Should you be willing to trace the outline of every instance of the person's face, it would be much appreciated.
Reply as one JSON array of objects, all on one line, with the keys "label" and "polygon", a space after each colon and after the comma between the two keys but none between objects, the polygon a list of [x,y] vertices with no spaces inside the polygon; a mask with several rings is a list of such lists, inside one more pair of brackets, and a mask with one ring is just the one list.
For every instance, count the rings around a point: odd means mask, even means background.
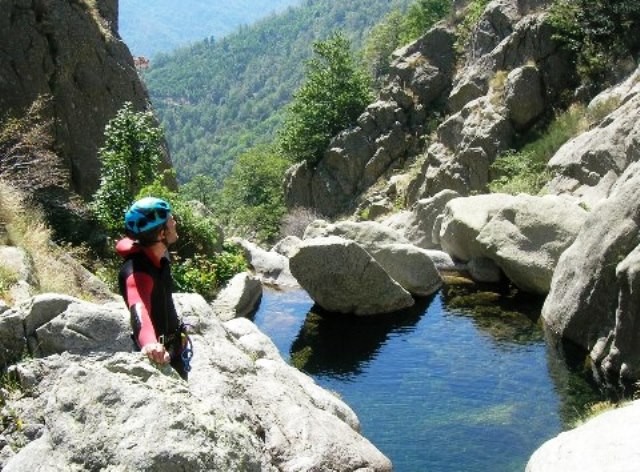
[{"label": "person's face", "polygon": [[168,246],[174,243],[178,240],[177,228],[177,224],[176,220],[173,215],[170,215],[169,219],[168,219],[164,229],[163,228],[164,234],[164,238]]}]

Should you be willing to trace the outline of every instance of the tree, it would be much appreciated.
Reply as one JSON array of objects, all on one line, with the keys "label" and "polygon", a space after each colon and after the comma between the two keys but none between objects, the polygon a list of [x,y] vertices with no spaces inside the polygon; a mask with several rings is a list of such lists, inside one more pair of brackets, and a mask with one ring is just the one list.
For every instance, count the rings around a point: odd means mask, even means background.
[{"label": "tree", "polygon": [[225,179],[218,206],[217,212],[227,225],[246,236],[254,237],[262,241],[271,242],[279,233],[280,221],[285,212],[283,187],[282,182],[286,170],[290,163],[287,159],[267,146],[260,146],[253,149],[241,155],[237,160],[229,176]]},{"label": "tree", "polygon": [[187,183],[181,186],[181,193],[184,199],[189,199],[196,200],[202,203],[206,206],[208,206],[212,204],[218,185],[216,180],[209,176],[201,174],[197,174]]},{"label": "tree", "polygon": [[116,234],[122,231],[124,213],[142,187],[152,182],[158,171],[163,151],[162,146],[163,133],[157,126],[151,111],[134,111],[133,105],[127,101],[105,128],[105,144],[99,151],[98,156],[102,166],[100,185],[92,200],[92,208],[97,218],[109,232]]},{"label": "tree", "polygon": [[410,6],[406,17],[401,39],[404,43],[412,41],[426,33],[429,29],[452,12],[453,4],[452,0],[418,0]]},{"label": "tree", "polygon": [[558,32],[556,36],[571,50],[577,53],[577,68],[580,75],[597,91],[616,79],[615,74],[619,63],[636,57],[640,49],[640,3],[635,0],[556,0],[551,7],[551,19]]},{"label": "tree", "polygon": [[357,64],[352,55],[349,41],[340,33],[333,33],[329,39],[317,42],[313,44],[314,57],[306,63],[306,80],[294,96],[293,102],[288,109],[284,124],[279,136],[279,144],[283,154],[293,161],[308,161],[313,165],[319,161],[331,138],[340,131],[353,124],[372,98],[369,77]]},{"label": "tree", "polygon": [[405,16],[400,10],[393,10],[379,23],[374,27],[368,35],[363,50],[363,58],[374,78],[378,78],[389,72],[389,67],[392,53],[400,46],[401,42],[400,38],[404,28]]}]

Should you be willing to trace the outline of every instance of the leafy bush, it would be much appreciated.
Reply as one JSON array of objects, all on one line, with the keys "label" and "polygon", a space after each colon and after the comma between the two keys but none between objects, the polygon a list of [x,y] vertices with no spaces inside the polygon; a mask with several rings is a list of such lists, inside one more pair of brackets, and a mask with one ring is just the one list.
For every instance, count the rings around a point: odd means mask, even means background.
[{"label": "leafy bush", "polygon": [[285,212],[284,197],[284,191],[282,181],[286,170],[290,164],[288,160],[269,147],[256,147],[238,158],[230,175],[225,179],[223,188],[217,203],[218,216],[224,224],[228,231],[245,237],[249,237],[260,242],[271,242],[278,236],[280,221]]},{"label": "leafy bush", "polygon": [[587,128],[590,120],[584,106],[575,105],[556,117],[542,133],[518,151],[510,151],[498,157],[491,167],[492,180],[489,185],[490,191],[515,194],[519,193],[538,194],[550,179],[551,175],[546,166],[549,160],[564,143]]},{"label": "leafy bush", "polygon": [[632,0],[556,0],[550,10],[552,23],[558,30],[557,38],[564,42],[566,46],[577,54],[577,69],[583,80],[594,89],[599,89],[611,84],[615,77],[612,73],[616,71],[618,63],[636,56],[640,49],[640,2]]},{"label": "leafy bush", "polygon": [[135,112],[130,102],[126,102],[105,128],[105,144],[99,151],[99,158],[101,162],[101,183],[93,198],[92,208],[98,220],[112,235],[121,232],[125,212],[142,186],[152,182],[158,171],[162,154],[162,131],[156,126],[154,117],[150,111]]},{"label": "leafy bush", "polygon": [[225,284],[236,274],[247,270],[247,265],[243,251],[235,245],[225,244],[222,252],[213,256],[208,256],[197,254],[192,257],[182,260],[177,258],[172,271],[176,287],[180,291],[198,293],[207,299],[213,299],[221,287]]},{"label": "leafy bush", "polygon": [[295,95],[292,103],[288,109],[284,125],[279,134],[279,144],[285,156],[295,162],[306,161],[314,165],[320,160],[332,137],[352,125],[372,98],[369,77],[355,62],[350,49],[350,42],[340,33],[334,33],[328,40],[314,43],[314,57],[306,63],[306,81]]},{"label": "leafy bush", "polygon": [[498,176],[492,180],[489,186],[492,192],[501,193],[507,193],[515,195],[521,193],[536,195],[541,191],[544,186],[550,179],[550,175],[546,168],[546,162],[540,159],[540,157],[531,151],[519,151],[521,152],[510,151],[500,156],[491,166],[491,171]]}]

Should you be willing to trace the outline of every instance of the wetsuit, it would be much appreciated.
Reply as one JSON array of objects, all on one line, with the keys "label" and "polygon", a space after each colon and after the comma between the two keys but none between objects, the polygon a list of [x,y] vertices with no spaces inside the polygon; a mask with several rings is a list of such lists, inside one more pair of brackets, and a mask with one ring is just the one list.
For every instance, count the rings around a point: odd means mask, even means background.
[{"label": "wetsuit", "polygon": [[119,272],[119,290],[131,314],[132,336],[138,350],[148,344],[162,342],[171,358],[171,365],[179,374],[182,378],[187,379],[187,370],[181,356],[184,345],[184,328],[177,314],[172,298],[173,286],[171,274],[170,261],[166,255],[158,259],[151,251],[128,238],[124,238],[117,243],[116,250],[125,260]]}]

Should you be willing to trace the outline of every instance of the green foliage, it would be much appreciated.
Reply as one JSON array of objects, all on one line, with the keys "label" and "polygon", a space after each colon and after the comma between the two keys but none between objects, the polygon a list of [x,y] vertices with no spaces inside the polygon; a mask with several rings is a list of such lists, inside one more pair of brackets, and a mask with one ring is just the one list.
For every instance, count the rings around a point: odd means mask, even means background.
[{"label": "green foliage", "polygon": [[192,257],[183,260],[177,259],[172,271],[177,290],[187,292],[195,292],[210,300],[214,298],[221,287],[225,284],[236,274],[247,270],[247,264],[242,249],[233,245],[225,244],[224,249],[221,253],[213,256],[208,256],[197,254]]},{"label": "green foliage", "polygon": [[497,193],[507,193],[515,195],[521,193],[536,195],[540,192],[549,179],[550,175],[546,168],[546,163],[537,155],[530,151],[519,151],[521,152],[510,151],[500,156],[491,166],[491,172],[499,176],[491,181],[489,186],[491,191]]},{"label": "green foliage", "polygon": [[564,143],[587,128],[588,124],[588,116],[583,106],[573,106],[553,120],[542,134],[538,136],[517,152],[513,151],[508,152],[498,157],[491,167],[491,173],[494,177],[489,185],[491,191],[512,194],[525,193],[535,195],[539,193],[550,179],[552,175],[546,166],[549,160]]},{"label": "green foliage", "polygon": [[99,158],[102,166],[100,185],[92,200],[92,208],[98,220],[112,235],[121,232],[124,213],[142,186],[152,181],[158,170],[162,154],[162,131],[156,126],[154,117],[150,111],[134,111],[132,104],[127,101],[105,128],[105,145],[99,151]]},{"label": "green foliage", "polygon": [[305,83],[296,93],[279,136],[279,144],[285,156],[294,161],[306,161],[314,165],[320,160],[332,137],[342,130],[353,124],[372,98],[369,77],[357,66],[350,49],[350,43],[342,33],[335,33],[328,39],[314,44],[315,57],[307,63]]},{"label": "green foliage", "polygon": [[215,298],[219,284],[216,274],[216,270],[215,258],[196,255],[194,257],[183,260],[176,259],[172,272],[176,288],[179,292],[196,292],[208,299]]},{"label": "green foliage", "polygon": [[389,72],[392,53],[402,44],[403,29],[406,17],[402,11],[398,10],[393,10],[388,14],[376,25],[371,30],[367,37],[363,48],[362,55],[366,66],[374,78],[379,78]]},{"label": "green foliage", "polygon": [[206,206],[210,206],[214,203],[216,192],[218,189],[218,183],[212,177],[199,174],[194,176],[189,182],[181,186],[181,194],[184,199],[198,201],[202,203]]},{"label": "green foliage", "polygon": [[220,194],[217,207],[219,216],[225,227],[230,228],[233,232],[262,241],[272,241],[278,236],[280,221],[285,211],[282,181],[285,172],[290,164],[288,160],[268,147],[263,146],[255,148],[239,157],[230,175],[225,180],[223,189]]},{"label": "green foliage", "polygon": [[299,89],[304,79],[304,63],[313,56],[312,46],[315,42],[326,39],[333,30],[343,31],[357,50],[372,26],[391,10],[405,7],[414,0],[352,0],[348,2],[336,2],[332,0],[318,0],[313,2],[302,2],[299,8],[292,9],[225,37],[201,41],[173,53],[160,55],[152,59],[151,68],[142,76],[148,87],[155,110],[165,131],[179,180],[182,184],[199,174],[210,176],[220,184],[230,172],[237,157],[257,145],[270,143],[284,119],[284,108],[291,101],[293,92]]},{"label": "green foliage", "polygon": [[469,3],[464,12],[464,16],[461,22],[457,27],[455,49],[459,55],[462,55],[469,44],[473,31],[490,0],[472,0]]},{"label": "green foliage", "polygon": [[172,248],[175,259],[172,270],[177,289],[184,292],[196,292],[208,299],[213,299],[221,287],[236,273],[244,271],[247,267],[243,252],[233,245],[222,243],[222,233],[217,220],[203,212],[196,211],[195,204],[187,198],[180,192],[175,192],[167,188],[162,182],[166,180],[166,176],[161,176],[151,184],[143,188],[136,197],[153,196],[167,200],[171,203],[176,218],[178,222],[178,231],[179,239]]},{"label": "green foliage", "polygon": [[362,54],[366,65],[373,77],[377,79],[389,72],[391,54],[400,47],[413,41],[423,35],[433,26],[452,12],[454,3],[449,0],[418,0],[410,5],[407,12],[397,9],[392,10],[377,24],[372,28],[365,41]]},{"label": "green foliage", "polygon": [[418,0],[410,6],[403,25],[403,30],[401,36],[401,41],[407,43],[421,36],[439,21],[453,12],[453,2],[450,0]]},{"label": "green foliage", "polygon": [[618,62],[636,56],[640,49],[640,3],[635,0],[555,0],[550,11],[552,23],[558,30],[557,38],[564,42],[566,46],[577,54],[577,67],[583,81],[595,88],[602,88],[610,83]]}]

